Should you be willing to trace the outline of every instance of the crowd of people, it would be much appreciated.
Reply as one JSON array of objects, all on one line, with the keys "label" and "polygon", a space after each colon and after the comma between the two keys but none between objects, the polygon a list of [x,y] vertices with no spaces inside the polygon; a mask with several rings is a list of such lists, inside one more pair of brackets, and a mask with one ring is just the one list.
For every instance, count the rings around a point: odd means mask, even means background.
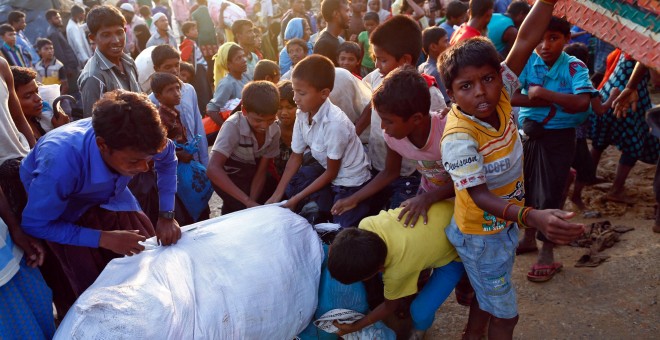
[{"label": "crowd of people", "polygon": [[[36,339],[54,336],[53,303],[60,319],[113,258],[141,253],[144,239],[155,236],[163,246],[174,245],[181,236],[180,227],[210,218],[209,200],[214,192],[222,199],[222,214],[276,202],[315,223],[334,222],[342,227],[330,244],[328,268],[333,278],[345,284],[365,281],[381,287],[371,312],[354,324],[336,324],[340,335],[355,332],[408,307],[413,321],[412,339],[421,339],[434,320],[435,312],[455,288],[459,302],[471,307],[464,338],[511,339],[518,318],[517,299],[512,277],[515,255],[535,251],[539,257],[526,276],[532,282],[548,282],[563,266],[554,259],[554,245],[568,243],[583,234],[584,225],[570,221],[576,212],[561,211],[568,197],[581,211],[590,210],[581,197],[582,188],[599,182],[596,171],[602,152],[612,144],[622,153],[608,200],[626,205],[625,181],[636,162],[657,163],[660,147],[643,116],[652,107],[648,86],[651,71],[618,49],[606,56],[594,38],[551,13],[556,0],[521,1],[501,0],[353,0],[258,2],[259,6],[224,1],[214,8],[206,0],[120,1],[115,6],[89,0],[71,7],[66,26],[59,10],[47,10],[47,36],[27,39],[25,13],[13,10],[0,28],[0,76],[0,208],[0,337]],[[58,85],[60,98],[46,102],[42,91]],[[145,57],[154,69],[143,69],[135,61]],[[653,230],[660,233],[660,212]]]}]

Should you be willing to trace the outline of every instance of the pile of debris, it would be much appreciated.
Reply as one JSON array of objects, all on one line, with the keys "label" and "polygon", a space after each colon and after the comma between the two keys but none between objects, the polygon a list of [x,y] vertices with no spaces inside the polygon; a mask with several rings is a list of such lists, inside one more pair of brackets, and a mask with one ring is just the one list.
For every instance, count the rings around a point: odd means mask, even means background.
[{"label": "pile of debris", "polygon": [[608,248],[612,247],[615,243],[619,241],[622,234],[634,230],[634,228],[620,225],[614,226],[607,220],[606,221],[596,222],[586,227],[586,231],[582,237],[570,243],[571,246],[578,247],[588,248],[587,252],[576,262],[575,267],[596,267],[607,260],[610,256],[598,254]]}]

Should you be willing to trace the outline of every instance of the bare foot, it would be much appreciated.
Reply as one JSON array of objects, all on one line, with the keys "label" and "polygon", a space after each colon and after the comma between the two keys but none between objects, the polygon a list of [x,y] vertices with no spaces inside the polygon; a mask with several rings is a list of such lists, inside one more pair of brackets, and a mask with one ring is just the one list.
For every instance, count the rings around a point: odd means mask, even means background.
[{"label": "bare foot", "polygon": [[633,205],[636,203],[635,202],[634,198],[626,196],[625,194],[621,193],[615,193],[609,192],[605,197],[606,200],[617,203],[623,203],[629,205]]},{"label": "bare foot", "polygon": [[586,205],[585,204],[582,200],[581,197],[572,196],[570,199],[570,201],[579,209],[577,210],[583,211],[587,209]]},{"label": "bare foot", "polygon": [[519,244],[516,250],[516,255],[519,255],[532,252],[536,252],[538,249],[536,242],[535,233],[536,235],[536,229],[525,229],[523,237],[519,242]]}]

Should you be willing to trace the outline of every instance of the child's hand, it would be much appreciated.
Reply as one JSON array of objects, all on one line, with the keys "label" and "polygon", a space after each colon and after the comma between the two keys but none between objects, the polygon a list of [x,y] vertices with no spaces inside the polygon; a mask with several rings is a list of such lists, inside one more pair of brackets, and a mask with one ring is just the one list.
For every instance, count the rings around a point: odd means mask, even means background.
[{"label": "child's hand", "polygon": [[99,247],[102,248],[107,249],[121,255],[126,255],[131,256],[139,253],[146,248],[138,243],[146,240],[146,237],[140,235],[138,230],[114,230],[112,231],[101,231],[101,236],[99,242]]},{"label": "child's hand", "polygon": [[529,225],[536,228],[540,231],[551,241],[558,244],[566,244],[580,237],[584,232],[584,224],[578,224],[565,221],[575,216],[575,212],[568,212],[557,209],[547,209],[545,210],[533,210],[529,213],[528,220]]},{"label": "child's hand", "polygon": [[357,328],[355,325],[358,323],[356,322],[350,324],[346,324],[340,323],[338,321],[334,321],[333,324],[339,331],[335,333],[339,336],[341,336],[359,331],[362,328]]},{"label": "child's hand", "polygon": [[420,195],[407,200],[401,203],[400,207],[404,207],[403,208],[398,217],[399,222],[407,213],[407,215],[403,223],[404,227],[414,227],[418,220],[422,215],[424,224],[427,224],[428,221],[427,212],[433,202],[429,202],[424,195]]},{"label": "child's hand", "polygon": [[544,96],[546,89],[540,86],[530,86],[527,94],[530,100],[544,99],[543,95]]},{"label": "child's hand", "polygon": [[299,202],[295,198],[291,198],[284,204],[281,206],[295,212],[295,209]]},{"label": "child's hand", "polygon": [[176,156],[179,163],[190,163],[193,159],[193,155],[185,151],[181,150],[176,152]]},{"label": "child's hand", "polygon": [[278,195],[277,193],[273,193],[273,195],[264,203],[267,204],[271,204],[280,202],[282,198],[282,195]]},{"label": "child's hand", "polygon": [[177,221],[173,219],[167,219],[159,218],[157,222],[156,229],[156,233],[157,239],[162,245],[167,246],[176,243],[181,237],[181,230],[179,226]]},{"label": "child's hand", "polygon": [[353,34],[351,35],[349,40],[353,42],[357,42],[357,34]]},{"label": "child's hand", "polygon": [[617,118],[624,118],[627,116],[628,110],[632,108],[633,112],[637,110],[637,102],[639,98],[638,92],[636,90],[626,87],[617,97],[612,104],[614,108],[614,113]]},{"label": "child's hand", "polygon": [[64,114],[60,114],[58,115],[54,115],[51,119],[51,124],[52,124],[54,128],[56,128],[69,123],[70,122],[70,118],[68,115]]},{"label": "child's hand", "polygon": [[34,238],[24,233],[20,227],[11,229],[10,233],[12,240],[17,246],[23,250],[25,254],[26,264],[31,267],[34,268],[42,265],[44,260],[45,254],[45,250],[43,244],[40,240]]},{"label": "child's hand", "polygon": [[331,209],[331,213],[334,215],[340,215],[347,211],[351,210],[357,206],[358,202],[352,199],[352,196],[338,200]]}]

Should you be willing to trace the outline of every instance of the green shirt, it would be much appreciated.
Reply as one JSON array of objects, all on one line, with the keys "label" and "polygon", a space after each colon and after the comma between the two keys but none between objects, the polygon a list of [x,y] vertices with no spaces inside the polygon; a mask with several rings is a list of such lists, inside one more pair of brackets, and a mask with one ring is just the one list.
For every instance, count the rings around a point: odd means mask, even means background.
[{"label": "green shirt", "polygon": [[367,31],[362,31],[358,36],[358,40],[359,44],[363,47],[364,54],[362,60],[362,66],[369,69],[375,69],[375,64],[371,56],[371,53],[369,39],[369,35]]},{"label": "green shirt", "polygon": [[197,23],[198,31],[198,46],[213,45],[217,45],[216,34],[214,24],[212,20],[207,6],[200,6],[192,13],[191,18]]}]

